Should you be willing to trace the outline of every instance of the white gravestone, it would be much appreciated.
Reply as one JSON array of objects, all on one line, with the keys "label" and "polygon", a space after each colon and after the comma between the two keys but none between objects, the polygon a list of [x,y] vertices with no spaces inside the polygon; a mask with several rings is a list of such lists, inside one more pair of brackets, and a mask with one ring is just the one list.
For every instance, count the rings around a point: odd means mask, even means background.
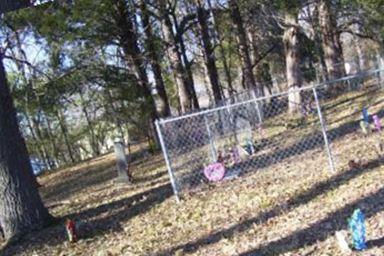
[{"label": "white gravestone", "polygon": [[120,182],[131,182],[130,176],[128,172],[128,167],[127,158],[125,152],[125,147],[124,143],[120,140],[115,140],[114,143],[114,149],[116,157],[117,170],[118,174],[117,181]]}]

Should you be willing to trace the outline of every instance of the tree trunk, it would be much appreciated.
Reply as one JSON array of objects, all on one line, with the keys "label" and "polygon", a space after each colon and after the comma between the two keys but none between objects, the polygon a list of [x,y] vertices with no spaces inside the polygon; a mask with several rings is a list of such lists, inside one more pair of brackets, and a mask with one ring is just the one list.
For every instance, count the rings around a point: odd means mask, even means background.
[{"label": "tree trunk", "polygon": [[146,37],[146,48],[148,52],[149,61],[154,75],[156,88],[157,92],[159,96],[160,108],[160,114],[162,117],[166,117],[170,115],[170,108],[168,98],[166,92],[163,78],[162,73],[161,64],[160,66],[161,61],[159,49],[156,45],[156,38],[153,34],[153,31],[150,19],[145,1],[141,0],[141,4],[140,6],[142,14],[142,17],[141,17]]},{"label": "tree trunk", "polygon": [[[44,160],[45,164],[50,167],[50,166],[46,164],[49,164],[49,162],[47,158],[47,154],[45,150],[40,147],[39,141],[36,136],[32,123],[28,115],[26,114],[25,113],[26,122],[27,120],[27,125],[31,133],[32,138],[36,146],[36,150],[38,151],[38,155],[39,159]],[[37,181],[36,177],[34,177],[33,182],[37,188],[38,187],[41,185],[37,182]],[[27,150],[28,152],[28,148],[27,146]]]},{"label": "tree trunk", "polygon": [[339,33],[337,33],[337,23],[334,15],[332,12],[329,0],[319,0],[319,5],[318,9],[320,29],[321,30],[322,42],[325,60],[329,77],[329,79],[333,80],[345,76],[345,70],[343,60],[342,50],[340,40]]},{"label": "tree trunk", "polygon": [[[111,91],[107,90],[106,89],[104,94],[106,98],[107,104],[103,104],[105,110],[108,115],[111,116],[112,121],[117,130],[120,135],[121,139],[124,143],[128,145],[128,149],[130,144],[129,135],[129,131],[127,123],[125,123],[126,125],[127,134],[127,138],[125,138],[125,134],[123,129],[121,120],[118,116],[117,110],[115,106],[116,101],[113,97]],[[127,107],[122,100],[120,105],[124,107],[122,108],[127,108]]]},{"label": "tree trunk", "polygon": [[70,142],[69,139],[68,131],[65,119],[65,117],[62,112],[61,109],[57,109],[56,112],[56,116],[58,120],[60,129],[63,136],[64,140],[68,153],[70,159],[72,164],[76,163],[76,162],[73,150]]},{"label": "tree trunk", "polygon": [[240,11],[238,6],[235,0],[230,0],[229,3],[231,11],[231,17],[237,31],[237,35],[239,46],[239,51],[242,63],[244,80],[245,89],[256,88],[256,96],[262,96],[261,89],[256,83],[256,80],[253,71],[251,59],[249,51],[249,48],[247,40],[246,32],[244,28],[242,19]]},{"label": "tree trunk", "polygon": [[221,60],[223,64],[224,73],[226,77],[226,80],[228,88],[228,92],[231,97],[235,91],[233,87],[232,77],[225,50],[223,46],[222,41],[223,40],[220,35],[219,27],[218,27],[216,22],[216,18],[214,14],[211,2],[211,0],[207,1],[209,7],[212,18],[214,29],[216,32],[216,36],[213,37],[215,46],[217,45],[219,47],[220,55]]},{"label": "tree trunk", "polygon": [[271,96],[272,94],[273,83],[272,82],[272,77],[270,73],[270,67],[268,63],[269,62],[261,61],[256,67],[256,76],[259,80],[260,81],[260,85],[263,91],[263,95],[265,96],[267,90],[267,95]]},{"label": "tree trunk", "polygon": [[113,0],[114,5],[116,9],[116,14],[115,18],[116,24],[119,29],[119,40],[122,48],[126,56],[127,62],[131,62],[134,73],[137,78],[139,83],[138,89],[142,96],[146,99],[149,109],[152,120],[156,120],[158,116],[156,105],[152,95],[144,62],[143,61],[143,55],[140,49],[138,42],[138,37],[134,28],[133,22],[128,12],[128,8],[124,0]]},{"label": "tree trunk", "polygon": [[[32,136],[33,144],[36,146],[29,150],[37,150],[40,159],[44,159],[44,152],[42,148],[41,148],[39,144],[39,140],[36,135],[34,128],[32,124],[32,122],[27,114],[25,114],[25,117],[27,125],[30,131],[30,135]],[[27,141],[28,143],[28,140]]]},{"label": "tree trunk", "polygon": [[82,110],[84,115],[85,116],[88,128],[89,136],[88,134],[89,139],[89,142],[91,147],[92,153],[93,156],[97,156],[101,154],[98,142],[95,134],[94,129],[91,118],[90,118],[85,101],[81,88],[79,88],[79,92]]},{"label": "tree trunk", "polygon": [[[312,27],[314,35],[313,42],[314,40],[316,51],[317,53],[319,58],[319,62],[320,74],[322,78],[322,82],[330,80],[329,79],[329,78],[327,70],[327,66],[325,61],[324,52],[322,48],[322,41],[321,32],[319,28],[320,27],[319,22],[318,6],[316,5],[314,8],[313,12],[310,17],[310,23]],[[311,13],[310,9],[308,12]]]},{"label": "tree trunk", "polygon": [[203,7],[201,0],[197,0],[198,7],[197,8],[197,14],[198,22],[200,26],[201,38],[203,46],[204,51],[205,63],[207,67],[209,77],[214,98],[216,104],[220,103],[222,99],[221,90],[216,64],[216,60],[213,45],[212,47],[211,38],[209,32],[209,28],[207,22],[208,19],[207,12]]},{"label": "tree trunk", "polygon": [[181,38],[177,38],[173,31],[173,25],[171,20],[168,14],[167,7],[165,1],[159,0],[158,4],[160,8],[162,23],[164,39],[167,45],[167,51],[170,63],[171,68],[173,72],[177,88],[180,105],[181,113],[185,113],[188,112],[194,108],[198,108],[200,104],[198,104],[194,87],[193,80],[191,81],[185,66],[183,65],[183,61],[182,56],[180,52],[180,47],[178,41]]},{"label": "tree trunk", "polygon": [[285,51],[286,65],[286,71],[288,91],[291,91],[288,95],[288,109],[290,113],[293,113],[299,111],[301,102],[300,92],[291,92],[297,90],[301,87],[302,82],[302,78],[300,68],[300,59],[299,53],[300,49],[299,40],[299,27],[298,23],[297,16],[287,12],[285,16],[286,30],[285,28],[283,39]]},{"label": "tree trunk", "polygon": [[43,156],[42,161],[43,159],[45,163],[47,168],[53,168],[53,166],[51,166],[50,156],[49,155],[48,150],[46,146],[44,141],[44,137],[42,134],[40,125],[41,121],[36,119],[37,118],[32,118],[32,124],[37,136],[38,141],[39,139],[39,144],[41,145],[41,149],[43,153]]},{"label": "tree trunk", "polygon": [[[251,28],[248,30],[250,45],[252,50],[252,54],[249,55],[253,57],[251,58],[252,64],[255,70],[253,73],[254,73],[256,83],[257,83],[260,88],[261,94],[260,96],[265,96],[265,87],[264,85],[268,82],[270,78],[269,73],[269,66],[264,64],[262,60],[263,57],[260,55],[257,44],[258,44],[255,28]],[[267,88],[269,91],[268,87]]]},{"label": "tree trunk", "polygon": [[[62,162],[66,162],[65,155],[60,153],[57,145],[57,141],[55,136],[54,135],[53,130],[51,126],[50,120],[47,119],[49,118],[45,115],[46,128],[46,134],[49,139],[49,140],[51,143],[52,148],[54,156],[55,156],[56,167],[59,167]],[[62,159],[60,159],[60,154],[62,157]]]},{"label": "tree trunk", "polygon": [[[367,56],[364,51],[364,40],[361,38],[355,35],[354,34],[354,38],[353,38],[355,45],[358,58],[358,62],[359,70],[361,71],[365,71],[370,68],[368,63]],[[357,25],[357,31],[355,32],[363,34],[361,30],[361,29],[360,25]]]},{"label": "tree trunk", "polygon": [[32,170],[24,140],[19,129],[16,113],[7,83],[4,67],[1,58],[0,63],[0,177],[1,175],[0,184],[1,195],[0,206],[0,222],[5,238],[11,240],[19,238],[23,234],[30,231],[41,228],[52,221],[52,217],[44,206],[34,182],[35,177],[32,174]]},{"label": "tree trunk", "polygon": [[154,135],[153,139],[157,145],[158,143],[158,139],[155,132],[155,127],[154,122],[159,116],[157,110],[156,104],[152,94],[144,61],[143,60],[144,56],[140,49],[139,44],[138,36],[135,30],[131,15],[130,14],[126,2],[122,0],[113,0],[114,6],[116,10],[116,14],[115,19],[116,24],[119,29],[119,40],[122,48],[126,57],[127,62],[133,64],[132,67],[135,74],[138,80],[138,86],[137,88],[142,96],[145,98],[148,108],[150,116],[150,130],[153,131],[151,135]]},{"label": "tree trunk", "polygon": [[188,84],[188,88],[192,99],[193,108],[198,110],[199,106],[199,105],[197,96],[194,85],[193,72],[192,74],[191,64],[188,58],[186,48],[184,41],[183,34],[180,30],[179,25],[177,21],[176,14],[172,12],[172,16],[176,30],[177,31],[175,36],[176,44],[178,41],[180,48],[180,53],[185,66],[186,76],[186,80]]},{"label": "tree trunk", "polygon": [[4,13],[12,11],[15,11],[19,9],[26,8],[32,6],[32,4],[33,2],[29,0],[21,0],[15,1],[15,0],[13,1],[2,1],[0,4],[0,13]]}]

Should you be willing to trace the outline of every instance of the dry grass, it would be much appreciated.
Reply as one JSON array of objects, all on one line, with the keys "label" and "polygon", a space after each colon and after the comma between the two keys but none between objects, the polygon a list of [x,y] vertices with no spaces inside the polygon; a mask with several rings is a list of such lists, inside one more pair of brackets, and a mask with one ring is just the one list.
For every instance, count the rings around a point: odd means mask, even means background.
[{"label": "dry grass", "polygon": [[[2,250],[5,255],[211,255],[341,255],[334,233],[340,230],[347,231],[347,219],[356,207],[360,207],[367,216],[367,236],[369,249],[361,254],[354,251],[353,255],[384,255],[384,183],[383,160],[377,153],[374,146],[379,135],[373,134],[365,137],[353,129],[348,133],[336,136],[332,143],[332,148],[337,154],[337,172],[331,175],[323,149],[316,148],[285,159],[281,162],[238,179],[209,186],[202,190],[187,194],[181,204],[175,204],[161,154],[136,158],[132,165],[133,175],[136,179],[134,185],[129,186],[114,183],[114,160],[112,155],[107,155],[68,169],[44,176],[39,180],[44,186],[41,193],[52,214],[62,218],[74,218],[80,225],[81,240],[75,244],[67,243],[63,223],[27,236],[19,243]],[[332,130],[346,124],[342,117],[349,117],[348,122],[352,121],[354,108],[345,104],[343,111],[333,112],[327,110],[326,116]],[[377,102],[371,109],[371,113],[382,110],[382,103]],[[360,161],[360,165],[348,166],[350,160]],[[361,101],[368,100],[360,96]]]}]

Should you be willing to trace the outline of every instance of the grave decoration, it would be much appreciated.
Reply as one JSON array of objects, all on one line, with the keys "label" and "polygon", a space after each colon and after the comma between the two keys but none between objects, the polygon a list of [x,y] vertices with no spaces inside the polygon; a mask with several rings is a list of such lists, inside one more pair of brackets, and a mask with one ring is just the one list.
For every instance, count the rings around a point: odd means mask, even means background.
[{"label": "grave decoration", "polygon": [[335,234],[338,245],[341,251],[346,254],[352,252],[347,242],[346,237],[343,232],[344,231],[336,231],[336,233]]},{"label": "grave decoration", "polygon": [[241,162],[240,154],[237,146],[235,144],[232,148],[231,152],[232,154],[231,153],[232,162],[235,164],[237,164]]},{"label": "grave decoration", "polygon": [[368,109],[365,107],[363,107],[362,112],[363,117],[363,121],[368,124],[369,124],[369,116]]},{"label": "grave decoration", "polygon": [[261,138],[267,137],[266,136],[266,132],[262,124],[258,124],[257,127],[258,130]]},{"label": "grave decoration", "polygon": [[205,166],[204,172],[203,170],[205,176],[208,180],[212,182],[216,182],[220,181],[224,178],[225,174],[225,168],[223,164],[219,162],[217,163],[211,164],[206,167]]},{"label": "grave decoration", "polygon": [[231,179],[236,177],[240,174],[241,170],[238,166],[241,162],[241,158],[240,153],[238,147],[234,144],[228,144],[217,151],[217,162],[209,165],[203,170],[204,175],[209,181],[214,182],[220,181],[224,179]]},{"label": "grave decoration", "polygon": [[300,106],[301,113],[303,117],[306,117],[313,113],[314,113],[315,109],[315,108],[312,103],[313,103],[311,99],[309,98],[305,100],[304,101]]},{"label": "grave decoration", "polygon": [[376,131],[380,132],[382,128],[380,120],[378,116],[379,115],[373,115],[372,117],[374,122],[375,128]]},{"label": "grave decoration", "polygon": [[254,154],[255,152],[255,148],[253,143],[251,139],[246,139],[245,143],[246,144],[242,146],[242,148],[246,154],[250,156]]},{"label": "grave decoration", "polygon": [[370,129],[369,130],[369,125],[364,121],[360,121],[360,127],[363,134],[366,135],[369,133]]},{"label": "grave decoration", "polygon": [[218,153],[217,158],[217,162],[220,163],[224,164],[225,160],[224,153],[220,150],[218,150],[217,155]]},{"label": "grave decoration", "polygon": [[229,149],[224,148],[223,149],[219,149],[218,151],[217,162],[223,164],[225,166],[227,166],[230,160],[231,156],[229,151],[227,150]]},{"label": "grave decoration", "polygon": [[65,225],[69,241],[72,243],[77,242],[78,238],[77,235],[76,224],[74,220],[68,219],[67,220]]},{"label": "grave decoration", "polygon": [[363,250],[367,248],[365,235],[366,237],[365,221],[365,217],[361,210],[360,209],[356,209],[353,213],[351,217],[348,221],[349,226],[352,236],[353,247],[357,250],[359,251]]},{"label": "grave decoration", "polygon": [[225,166],[226,170],[226,173],[224,179],[227,180],[235,178],[239,176],[241,172],[241,168],[237,165],[241,163],[240,151],[239,153],[238,147],[234,144],[232,144],[232,146],[228,148],[228,155],[227,159],[228,159]]}]

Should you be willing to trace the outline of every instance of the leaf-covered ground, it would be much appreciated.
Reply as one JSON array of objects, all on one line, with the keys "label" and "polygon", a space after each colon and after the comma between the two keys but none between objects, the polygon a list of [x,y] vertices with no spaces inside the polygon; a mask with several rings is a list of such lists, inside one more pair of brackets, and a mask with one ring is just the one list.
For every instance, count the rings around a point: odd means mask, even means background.
[{"label": "leaf-covered ground", "polygon": [[[135,183],[129,186],[114,183],[115,172],[113,155],[106,155],[81,164],[40,177],[42,197],[53,215],[62,219],[73,218],[79,223],[80,241],[71,245],[67,240],[63,223],[45,229],[27,236],[17,244],[3,248],[2,255],[205,255],[342,255],[335,237],[335,231],[343,231],[349,240],[347,219],[357,207],[361,208],[366,216],[368,250],[351,255],[384,255],[384,160],[375,146],[382,135],[375,133],[364,137],[356,124],[348,128],[346,134],[340,134],[332,140],[332,149],[336,152],[337,172],[330,173],[324,148],[314,148],[290,157],[279,163],[230,181],[225,181],[185,195],[184,200],[178,205],[174,199],[161,153],[150,155],[142,154],[142,149],[136,147],[132,167]],[[348,123],[359,119],[360,112],[354,115],[356,109],[341,98],[336,103],[342,111],[325,111],[331,130],[345,124],[344,119],[348,118]],[[369,110],[373,113],[380,112],[383,104],[378,99]],[[367,104],[367,97],[355,96],[362,100],[362,104]]]}]

